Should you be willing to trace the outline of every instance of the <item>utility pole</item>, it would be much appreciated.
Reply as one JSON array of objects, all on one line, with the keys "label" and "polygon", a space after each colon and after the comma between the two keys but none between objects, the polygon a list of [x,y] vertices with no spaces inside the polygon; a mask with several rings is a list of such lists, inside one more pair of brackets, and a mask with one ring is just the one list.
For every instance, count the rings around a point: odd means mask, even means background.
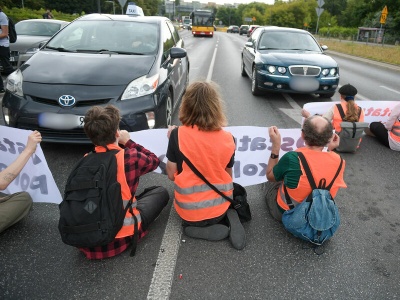
[{"label": "utility pole", "polygon": [[324,10],[322,7],[325,3],[324,0],[320,0],[316,1],[318,2],[318,7],[316,8],[316,12],[318,17],[316,29],[315,34],[319,33],[318,32],[318,29],[320,16]]}]

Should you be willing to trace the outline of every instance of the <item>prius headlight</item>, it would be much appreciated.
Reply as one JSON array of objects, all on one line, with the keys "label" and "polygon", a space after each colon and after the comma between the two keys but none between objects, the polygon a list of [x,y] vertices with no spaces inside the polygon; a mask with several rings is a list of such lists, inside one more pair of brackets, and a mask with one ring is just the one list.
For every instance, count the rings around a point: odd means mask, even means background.
[{"label": "prius headlight", "polygon": [[128,85],[123,94],[121,100],[126,100],[135,98],[143,96],[154,93],[154,92],[158,86],[159,80],[159,76],[157,73],[156,75],[149,77],[143,76],[133,81]]},{"label": "prius headlight", "polygon": [[17,95],[23,97],[23,92],[22,88],[23,78],[22,72],[18,69],[16,71],[12,73],[7,77],[6,84],[6,88],[9,92]]}]

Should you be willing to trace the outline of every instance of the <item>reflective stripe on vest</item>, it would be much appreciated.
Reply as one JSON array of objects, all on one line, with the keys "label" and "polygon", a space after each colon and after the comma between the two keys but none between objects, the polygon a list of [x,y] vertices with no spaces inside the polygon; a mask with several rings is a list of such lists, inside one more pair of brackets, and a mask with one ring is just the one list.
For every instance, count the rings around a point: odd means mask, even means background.
[{"label": "reflective stripe on vest", "polygon": [[[212,190],[207,184],[199,185],[191,187],[183,188],[179,187],[176,183],[175,186],[175,191],[183,195],[189,195],[195,193],[208,191]],[[233,183],[230,183],[226,184],[215,184],[214,186],[222,192],[226,192],[232,190],[233,188]]]}]

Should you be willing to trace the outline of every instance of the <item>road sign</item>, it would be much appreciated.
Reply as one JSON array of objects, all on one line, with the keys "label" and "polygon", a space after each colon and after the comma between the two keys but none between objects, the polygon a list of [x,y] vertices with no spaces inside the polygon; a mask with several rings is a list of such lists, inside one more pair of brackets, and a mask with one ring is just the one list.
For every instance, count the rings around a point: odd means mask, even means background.
[{"label": "road sign", "polygon": [[252,18],[246,17],[244,19],[245,22],[251,22],[252,20]]},{"label": "road sign", "polygon": [[256,21],[256,18],[254,17],[252,17],[252,21]]},{"label": "road sign", "polygon": [[316,10],[317,16],[320,17],[320,16],[324,10],[323,8],[317,7]]},{"label": "road sign", "polygon": [[317,3],[318,3],[318,7],[322,7],[325,3],[324,0],[318,0]]},{"label": "road sign", "polygon": [[386,23],[386,19],[388,14],[388,11],[387,6],[385,6],[382,11],[380,21],[381,24],[385,24]]},{"label": "road sign", "polygon": [[122,9],[124,7],[127,1],[128,0],[118,0],[119,3]]}]

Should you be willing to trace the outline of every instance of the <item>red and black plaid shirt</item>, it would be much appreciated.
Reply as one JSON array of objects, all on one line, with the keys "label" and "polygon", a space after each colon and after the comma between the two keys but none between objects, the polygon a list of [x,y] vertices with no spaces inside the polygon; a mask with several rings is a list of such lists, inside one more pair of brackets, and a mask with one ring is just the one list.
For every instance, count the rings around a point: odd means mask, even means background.
[{"label": "red and black plaid shirt", "polygon": [[[125,174],[128,185],[132,194],[135,194],[139,181],[140,176],[155,170],[159,165],[160,161],[156,155],[142,146],[130,140],[128,140],[124,148],[125,153],[124,156]],[[116,239],[108,245],[88,248],[79,248],[85,255],[89,259],[102,259],[115,256],[123,252],[128,248],[132,238],[132,236]],[[145,235],[139,227],[139,239]]]}]

